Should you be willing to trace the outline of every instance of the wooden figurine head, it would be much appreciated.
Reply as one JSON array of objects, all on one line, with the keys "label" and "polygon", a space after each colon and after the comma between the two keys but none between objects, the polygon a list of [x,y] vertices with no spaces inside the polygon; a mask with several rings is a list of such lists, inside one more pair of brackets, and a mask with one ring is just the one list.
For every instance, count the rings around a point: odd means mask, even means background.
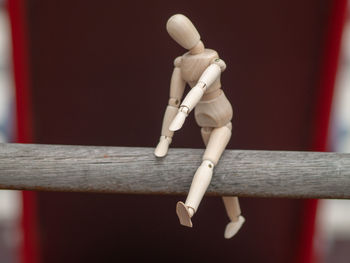
[{"label": "wooden figurine head", "polygon": [[169,34],[177,43],[186,49],[190,50],[197,46],[200,42],[200,36],[198,32],[190,20],[185,16],[181,14],[176,14],[172,16],[171,16],[168,21],[166,27]]}]

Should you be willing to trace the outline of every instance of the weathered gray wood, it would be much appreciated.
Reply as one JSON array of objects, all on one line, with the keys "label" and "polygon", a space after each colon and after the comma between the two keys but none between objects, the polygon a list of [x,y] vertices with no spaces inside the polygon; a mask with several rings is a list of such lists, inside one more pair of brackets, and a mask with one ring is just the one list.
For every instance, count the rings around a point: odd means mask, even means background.
[{"label": "weathered gray wood", "polygon": [[[194,172],[201,162],[202,149],[171,149],[165,158],[159,159],[153,155],[154,148],[112,147],[12,144],[0,144],[0,189],[16,189],[56,191],[102,192],[115,193],[156,194],[187,194]],[[207,193],[213,195],[232,195],[258,197],[328,198],[345,198],[350,199],[350,154],[309,152],[265,151],[226,150],[215,171],[212,181]]]}]

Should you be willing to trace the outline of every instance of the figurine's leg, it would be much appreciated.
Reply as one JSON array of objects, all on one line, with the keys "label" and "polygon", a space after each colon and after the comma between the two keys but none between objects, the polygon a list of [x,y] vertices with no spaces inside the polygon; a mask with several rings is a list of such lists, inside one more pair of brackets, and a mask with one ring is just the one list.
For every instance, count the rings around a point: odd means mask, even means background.
[{"label": "figurine's leg", "polygon": [[177,213],[181,224],[187,226],[191,227],[192,225],[190,218],[192,217],[197,210],[200,203],[208,187],[212,177],[214,167],[218,162],[230,139],[231,135],[231,123],[229,123],[222,127],[212,129],[210,134],[210,129],[206,128],[202,129],[202,134],[204,142],[209,137],[206,150],[203,156],[203,161],[201,165],[197,170],[193,178],[189,193],[185,203],[178,202],[177,207]]},{"label": "figurine's leg", "polygon": [[[234,236],[238,231],[244,222],[246,220],[241,215],[240,205],[239,204],[238,197],[230,196],[223,196],[222,198],[227,214],[230,219],[231,222],[227,225],[225,231],[224,236],[228,239]],[[202,128],[201,130],[202,138],[204,142],[205,145],[207,146],[210,137],[211,131],[212,133],[213,128]]]},{"label": "figurine's leg", "polygon": [[226,197],[222,197],[227,214],[231,221],[231,222],[227,224],[225,231],[224,236],[227,239],[232,238],[238,231],[241,227],[245,220],[243,216],[241,216],[241,212],[238,197],[230,196],[224,196]]},{"label": "figurine's leg", "polygon": [[210,127],[205,127],[201,128],[201,133],[203,141],[205,145],[206,146],[207,146],[210,136],[214,128]]},{"label": "figurine's leg", "polygon": [[[176,211],[178,216],[180,220],[180,223],[185,226],[192,227],[191,217],[193,216],[194,212],[194,211],[191,207],[187,207],[183,202],[178,202],[177,205]],[[214,128],[209,127],[205,127],[201,129],[202,138],[204,142],[205,146],[207,146],[211,133]]]}]

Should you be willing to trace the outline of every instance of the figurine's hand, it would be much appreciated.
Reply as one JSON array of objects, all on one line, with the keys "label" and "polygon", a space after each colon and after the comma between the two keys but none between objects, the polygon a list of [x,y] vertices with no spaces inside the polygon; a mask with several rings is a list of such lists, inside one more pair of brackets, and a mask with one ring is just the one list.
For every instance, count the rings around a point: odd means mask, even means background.
[{"label": "figurine's hand", "polygon": [[169,130],[172,131],[176,131],[180,129],[183,125],[187,116],[188,116],[188,108],[183,106],[181,107],[180,107],[178,112],[177,114],[171,123],[169,127]]},{"label": "figurine's hand", "polygon": [[171,142],[171,138],[165,136],[161,136],[160,139],[160,140],[154,152],[155,156],[159,157],[163,157],[167,154],[169,146]]}]

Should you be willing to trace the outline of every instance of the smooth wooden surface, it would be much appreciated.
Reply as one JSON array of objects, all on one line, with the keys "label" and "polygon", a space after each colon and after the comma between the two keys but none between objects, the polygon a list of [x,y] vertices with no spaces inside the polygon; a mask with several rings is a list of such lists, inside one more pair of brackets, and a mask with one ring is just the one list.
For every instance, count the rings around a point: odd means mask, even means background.
[{"label": "smooth wooden surface", "polygon": [[[168,155],[160,160],[153,155],[154,148],[114,147],[45,145],[18,144],[0,144],[0,189],[17,189],[55,191],[101,192],[118,193],[151,194],[187,194],[193,176],[201,161],[203,149],[170,149]],[[321,198],[350,198],[350,154],[334,153],[271,151],[258,151],[226,150],[214,172],[213,178],[207,192],[211,195],[227,195],[261,197]]]},{"label": "smooth wooden surface", "polygon": [[198,43],[200,40],[200,36],[197,30],[190,20],[185,16],[181,14],[175,14],[169,18],[166,27],[169,34],[178,44],[187,49],[191,49],[195,47]]}]

